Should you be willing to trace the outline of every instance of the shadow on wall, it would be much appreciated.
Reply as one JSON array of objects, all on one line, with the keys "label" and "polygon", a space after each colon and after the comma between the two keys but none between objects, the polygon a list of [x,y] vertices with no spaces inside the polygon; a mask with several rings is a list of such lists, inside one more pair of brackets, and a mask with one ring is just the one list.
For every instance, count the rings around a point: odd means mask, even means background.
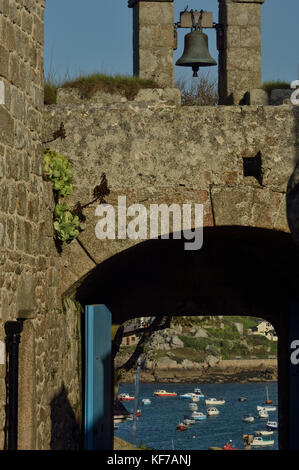
[{"label": "shadow on wall", "polygon": [[82,446],[82,436],[80,427],[76,419],[74,412],[68,399],[68,394],[64,385],[62,385],[61,390],[52,400],[50,404],[51,410],[51,439],[50,446],[51,450],[79,450]]},{"label": "shadow on wall", "polygon": [[294,106],[294,116],[295,126],[294,130],[296,139],[295,147],[294,170],[288,182],[286,199],[287,203],[287,217],[290,230],[292,234],[293,238],[299,247],[299,106]]}]

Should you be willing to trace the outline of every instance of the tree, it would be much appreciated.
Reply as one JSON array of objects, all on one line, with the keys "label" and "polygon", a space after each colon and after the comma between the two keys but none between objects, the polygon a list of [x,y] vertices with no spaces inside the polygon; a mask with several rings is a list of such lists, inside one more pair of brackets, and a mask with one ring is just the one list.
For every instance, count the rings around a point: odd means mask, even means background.
[{"label": "tree", "polygon": [[143,354],[146,346],[149,343],[153,333],[170,327],[171,320],[172,316],[155,316],[152,320],[148,326],[144,327],[137,328],[126,333],[124,331],[124,326],[122,325],[118,327],[114,335],[112,342],[112,353],[113,361],[118,352],[123,338],[127,336],[135,334],[140,336],[139,341],[134,351],[130,357],[125,363],[118,367],[114,371],[114,393],[116,397],[119,383],[124,374],[136,366],[138,358]]}]

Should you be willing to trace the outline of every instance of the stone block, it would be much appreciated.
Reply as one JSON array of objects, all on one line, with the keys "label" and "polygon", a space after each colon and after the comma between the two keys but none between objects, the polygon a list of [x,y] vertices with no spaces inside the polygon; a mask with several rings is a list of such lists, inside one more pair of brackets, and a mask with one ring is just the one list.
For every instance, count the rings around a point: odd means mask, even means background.
[{"label": "stone block", "polygon": [[3,144],[13,145],[14,124],[14,121],[12,117],[5,107],[3,105],[1,106],[0,107],[0,142]]},{"label": "stone block", "polygon": [[19,285],[17,292],[17,318],[34,318],[36,315],[36,308],[35,291],[37,283],[36,282],[36,278],[30,273],[23,273],[20,277]]},{"label": "stone block", "polygon": [[252,89],[254,90],[250,90],[250,104],[253,105],[261,105],[265,106],[269,104],[269,99],[268,94],[265,90],[261,89]]},{"label": "stone block", "polygon": [[292,89],[276,89],[271,91],[270,100],[270,104],[276,106],[282,105],[283,104],[285,99],[290,99],[291,96],[293,91]]},{"label": "stone block", "polygon": [[139,9],[139,21],[140,25],[163,25],[172,24],[173,26],[174,20],[174,8],[172,3],[166,2],[140,2],[138,7]]},{"label": "stone block", "polygon": [[6,77],[7,79],[8,75],[9,55],[9,53],[7,49],[0,44],[0,75]]}]

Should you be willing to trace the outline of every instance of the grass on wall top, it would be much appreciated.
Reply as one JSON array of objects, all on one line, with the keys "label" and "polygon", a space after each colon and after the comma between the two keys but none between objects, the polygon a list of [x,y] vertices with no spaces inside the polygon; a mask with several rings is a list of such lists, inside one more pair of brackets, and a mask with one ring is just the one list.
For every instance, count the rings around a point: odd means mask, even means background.
[{"label": "grass on wall top", "polygon": [[58,85],[54,84],[51,80],[46,80],[44,87],[44,103],[47,105],[56,104],[57,92],[57,88],[75,88],[79,90],[82,99],[90,99],[96,92],[101,91],[112,94],[119,93],[123,95],[129,100],[134,99],[140,89],[147,88],[160,88],[153,80],[149,80],[134,76],[123,76],[119,75],[111,76],[96,73],[85,76],[81,76],[73,80],[68,80]]},{"label": "grass on wall top", "polygon": [[272,81],[264,82],[263,87],[263,88],[268,94],[270,98],[271,92],[272,90],[279,89],[290,89],[290,83],[285,81],[275,80],[277,81]]}]

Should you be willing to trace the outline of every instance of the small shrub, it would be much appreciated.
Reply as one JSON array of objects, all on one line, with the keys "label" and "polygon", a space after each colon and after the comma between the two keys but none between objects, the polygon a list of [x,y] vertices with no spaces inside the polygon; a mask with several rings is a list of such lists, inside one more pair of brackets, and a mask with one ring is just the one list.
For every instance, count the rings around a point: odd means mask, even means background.
[{"label": "small shrub", "polygon": [[211,79],[208,73],[204,75],[200,75],[198,79],[192,81],[190,87],[187,87],[186,81],[182,79],[177,80],[175,85],[181,92],[181,102],[183,106],[215,106],[218,100],[217,84],[216,80]]},{"label": "small shrub", "polygon": [[57,100],[57,86],[49,82],[45,82],[44,87],[44,104],[47,105],[51,105],[56,104]]}]

